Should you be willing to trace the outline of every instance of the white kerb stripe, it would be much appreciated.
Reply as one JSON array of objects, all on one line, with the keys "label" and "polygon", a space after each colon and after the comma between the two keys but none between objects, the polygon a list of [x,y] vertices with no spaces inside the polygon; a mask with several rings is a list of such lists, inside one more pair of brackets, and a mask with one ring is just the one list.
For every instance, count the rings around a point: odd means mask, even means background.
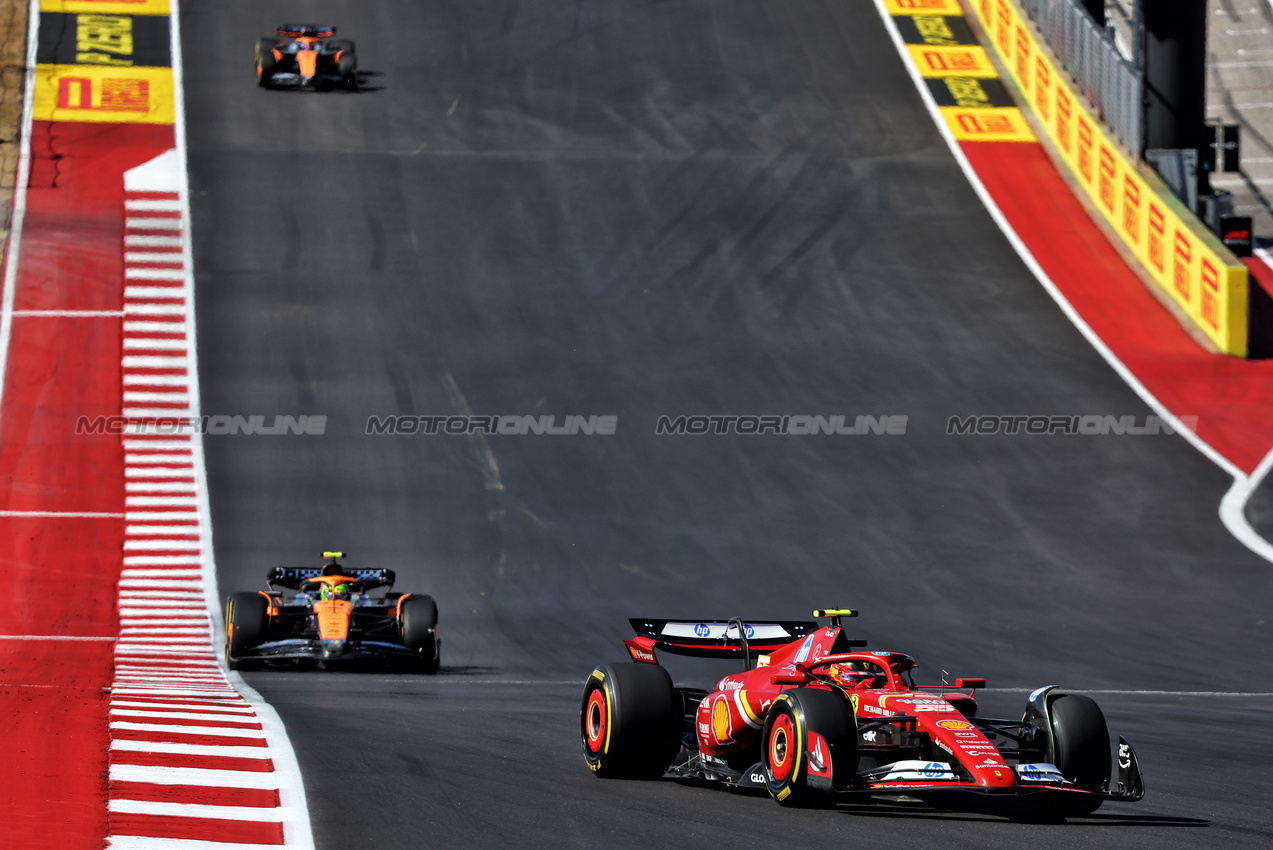
[{"label": "white kerb stripe", "polygon": [[234,717],[216,713],[207,713],[192,711],[144,711],[113,703],[109,711],[111,715],[117,715],[123,717],[159,718],[193,720],[207,720],[230,723],[237,723],[246,726],[260,724],[252,714],[245,717]]},{"label": "white kerb stripe", "polygon": [[127,267],[125,271],[125,280],[162,280],[183,281],[185,277],[185,271],[181,269],[170,269]]},{"label": "white kerb stripe", "polygon": [[111,799],[108,804],[109,812],[123,814],[139,814],[197,818],[269,822],[282,822],[282,809],[273,808],[203,805],[193,804]]},{"label": "white kerb stripe", "polygon": [[217,712],[219,717],[223,714],[254,716],[254,709],[245,704],[236,706],[224,705],[205,705],[193,703],[162,703],[150,701],[124,700],[113,700],[109,703],[113,711],[115,706],[138,708],[160,708],[172,710],[188,710],[206,712]]},{"label": "white kerb stripe", "polygon": [[[112,835],[107,838],[107,850],[278,850],[293,846],[289,845],[242,843],[227,843],[186,839],[163,838],[140,836]],[[313,847],[309,843],[306,847]]]},{"label": "white kerb stripe", "polygon": [[136,218],[128,217],[125,222],[126,228],[133,229],[181,230],[183,221],[179,218]]},{"label": "white kerb stripe", "polygon": [[111,729],[174,734],[243,738],[264,739],[264,733],[258,729],[247,729],[224,727],[184,726],[116,721],[109,724]]},{"label": "white kerb stripe", "polygon": [[179,200],[147,199],[125,199],[125,209],[131,211],[164,211],[181,212],[181,205]]},{"label": "white kerb stripe", "polygon": [[165,236],[155,236],[130,234],[125,237],[125,245],[131,247],[174,247],[179,248],[183,247],[184,242],[181,237]]},{"label": "white kerb stripe", "polygon": [[277,781],[274,773],[179,767],[114,764],[110,766],[109,779],[114,782],[133,782],[166,785],[184,785],[265,790],[277,790]]},{"label": "white kerb stripe", "polygon": [[239,746],[225,746],[139,741],[123,739],[115,739],[110,742],[110,749],[125,752],[143,752],[262,759],[270,758],[269,747]]}]

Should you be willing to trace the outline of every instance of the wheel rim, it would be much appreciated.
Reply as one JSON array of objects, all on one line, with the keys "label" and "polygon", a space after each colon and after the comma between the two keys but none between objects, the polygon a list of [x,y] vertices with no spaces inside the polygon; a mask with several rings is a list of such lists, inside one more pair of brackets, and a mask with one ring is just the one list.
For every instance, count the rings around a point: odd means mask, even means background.
[{"label": "wheel rim", "polygon": [[769,767],[774,779],[780,783],[785,782],[790,775],[795,760],[794,731],[791,718],[784,713],[775,720],[771,728],[767,747]]},{"label": "wheel rim", "polygon": [[585,711],[584,729],[586,742],[590,752],[594,754],[600,753],[604,746],[606,735],[607,708],[604,695],[601,689],[597,688],[591,692]]}]

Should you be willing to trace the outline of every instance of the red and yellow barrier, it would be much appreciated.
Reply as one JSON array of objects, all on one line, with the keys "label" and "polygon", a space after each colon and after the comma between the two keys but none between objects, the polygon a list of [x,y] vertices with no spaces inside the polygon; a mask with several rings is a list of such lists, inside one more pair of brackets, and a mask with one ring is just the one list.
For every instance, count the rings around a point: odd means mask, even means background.
[{"label": "red and yellow barrier", "polygon": [[[1246,268],[1188,211],[1156,177],[1143,175],[1100,123],[1089,104],[1038,37],[1031,22],[1011,0],[969,0],[991,43],[1022,93],[1024,100],[1045,130],[1073,177],[1150,275],[1192,321],[1224,353],[1246,357],[1248,326],[1248,276]],[[909,0],[922,3],[942,0]]]}]

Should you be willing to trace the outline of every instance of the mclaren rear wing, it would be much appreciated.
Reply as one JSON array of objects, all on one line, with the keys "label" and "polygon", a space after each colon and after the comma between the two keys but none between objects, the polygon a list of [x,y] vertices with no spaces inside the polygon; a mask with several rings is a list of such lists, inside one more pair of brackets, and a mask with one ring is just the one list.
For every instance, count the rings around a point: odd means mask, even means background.
[{"label": "mclaren rear wing", "polygon": [[753,652],[764,653],[774,651],[814,632],[819,627],[817,621],[755,621],[736,618],[729,620],[681,620],[633,618],[629,621],[636,633],[636,639],[624,642],[634,660],[657,663],[653,654],[655,649],[686,656],[724,658],[740,657],[749,660]]},{"label": "mclaren rear wing", "polygon": [[[271,587],[278,586],[298,591],[304,581],[323,575],[324,567],[276,567],[267,574],[267,582]],[[396,577],[395,571],[391,569],[357,569],[340,567],[338,574],[354,579],[367,591],[383,587],[392,588]]]}]

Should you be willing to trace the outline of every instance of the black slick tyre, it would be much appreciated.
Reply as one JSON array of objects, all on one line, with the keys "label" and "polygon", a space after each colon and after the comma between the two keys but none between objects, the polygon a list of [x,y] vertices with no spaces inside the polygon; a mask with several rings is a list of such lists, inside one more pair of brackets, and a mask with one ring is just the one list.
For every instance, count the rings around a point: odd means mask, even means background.
[{"label": "black slick tyre", "polygon": [[225,629],[226,633],[225,658],[227,667],[232,670],[239,669],[243,655],[246,651],[265,641],[268,631],[268,618],[269,604],[267,599],[259,593],[247,592],[235,592],[227,598],[225,609]]},{"label": "black slick tyre", "polygon": [[783,692],[776,698],[767,715],[760,739],[767,788],[774,799],[784,806],[807,807],[829,806],[834,803],[834,783],[842,785],[856,772],[858,759],[856,719],[842,696],[821,689],[799,688]]},{"label": "black slick tyre", "polygon": [[257,78],[257,84],[262,87],[268,86],[275,70],[276,61],[273,53],[274,41],[269,38],[260,38],[257,44],[255,54],[255,62]]},{"label": "black slick tyre", "polygon": [[[1097,703],[1087,696],[1061,693],[1050,701],[1049,712],[1054,753],[1054,763],[1063,776],[1082,790],[1097,793],[1104,791],[1110,777],[1112,765],[1110,739],[1105,719]],[[1076,794],[1042,795],[1035,803],[1037,809],[1046,814],[1063,817],[1077,817],[1093,813],[1104,801],[1099,797]]]},{"label": "black slick tyre", "polygon": [[585,682],[581,710],[581,742],[586,762],[597,776],[609,778],[654,779],[660,778],[680,749],[680,729],[683,719],[681,701],[666,670],[660,666],[646,663],[612,662],[595,668]]},{"label": "black slick tyre", "polygon": [[436,602],[429,595],[413,595],[401,601],[400,623],[403,645],[417,655],[412,666],[418,672],[429,674],[437,674],[440,664],[440,648],[438,638],[438,618]]}]

